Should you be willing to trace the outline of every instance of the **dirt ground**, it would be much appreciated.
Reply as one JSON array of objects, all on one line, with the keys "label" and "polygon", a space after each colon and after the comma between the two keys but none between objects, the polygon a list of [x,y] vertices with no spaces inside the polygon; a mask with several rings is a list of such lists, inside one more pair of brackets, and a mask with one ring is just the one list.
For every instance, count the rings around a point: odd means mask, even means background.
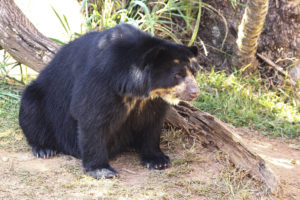
[{"label": "dirt ground", "polygon": [[265,137],[254,133],[250,134],[245,133],[242,137],[244,141],[252,150],[258,154],[264,159],[280,181],[282,189],[284,194],[282,197],[286,197],[282,199],[300,199],[300,152],[299,139],[298,141],[298,145],[295,141],[279,139]]},{"label": "dirt ground", "polygon": [[170,168],[161,171],[149,170],[142,167],[137,156],[134,152],[124,153],[110,163],[120,174],[119,178],[108,180],[96,180],[87,176],[83,173],[80,161],[70,156],[60,155],[50,159],[38,159],[33,156],[20,130],[8,130],[0,134],[0,199],[8,200],[13,199],[21,200],[26,199],[73,199],[179,199],[250,199],[300,199],[300,149],[280,139],[271,139],[245,130],[242,136],[249,147],[264,158],[277,176],[281,182],[282,191],[275,195],[267,194],[263,185],[248,177],[246,173],[233,168],[220,152],[203,147],[197,142],[188,143],[181,134],[169,131],[164,135],[162,147],[172,160],[172,164]]}]

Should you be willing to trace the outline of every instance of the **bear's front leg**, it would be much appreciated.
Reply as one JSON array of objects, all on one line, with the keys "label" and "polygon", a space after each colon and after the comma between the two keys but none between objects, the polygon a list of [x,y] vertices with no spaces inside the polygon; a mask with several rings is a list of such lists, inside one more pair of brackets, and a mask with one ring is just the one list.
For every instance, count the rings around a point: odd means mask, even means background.
[{"label": "bear's front leg", "polygon": [[137,151],[140,155],[142,165],[150,169],[164,169],[168,167],[170,163],[169,157],[162,152],[160,148],[160,138],[163,124],[166,113],[169,107],[167,103],[160,98],[157,98],[152,100],[146,101],[142,106],[142,110],[139,110],[136,115],[134,115],[132,120],[134,136],[134,144],[133,144]]},{"label": "bear's front leg", "polygon": [[157,124],[154,124],[150,127],[145,128],[141,136],[142,139],[140,153],[142,165],[150,169],[164,169],[168,167],[170,163],[170,161],[169,157],[162,152],[160,148],[161,122],[157,122]]},{"label": "bear's front leg", "polygon": [[87,174],[97,179],[102,178],[112,178],[118,175],[116,170],[112,168],[109,164],[109,159],[106,144],[106,136],[104,130],[101,130],[101,128],[93,127],[87,128],[79,125],[79,144],[81,152],[82,160],[84,168]]}]

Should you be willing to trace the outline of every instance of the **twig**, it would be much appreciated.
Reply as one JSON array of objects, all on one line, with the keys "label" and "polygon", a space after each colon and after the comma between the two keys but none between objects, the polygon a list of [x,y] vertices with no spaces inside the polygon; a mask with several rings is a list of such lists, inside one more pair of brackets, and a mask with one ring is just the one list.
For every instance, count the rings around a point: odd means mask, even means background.
[{"label": "twig", "polygon": [[204,50],[205,57],[206,56],[208,55],[208,52],[204,43],[200,38],[200,42]]},{"label": "twig", "polygon": [[125,168],[122,169],[122,170],[129,173],[134,174],[135,174],[137,173],[133,171]]},{"label": "twig", "polygon": [[260,58],[276,70],[285,76],[286,76],[290,79],[287,79],[288,82],[294,86],[296,86],[296,82],[292,79],[288,73],[284,71],[281,67],[268,58],[259,53],[257,53],[257,56]]}]

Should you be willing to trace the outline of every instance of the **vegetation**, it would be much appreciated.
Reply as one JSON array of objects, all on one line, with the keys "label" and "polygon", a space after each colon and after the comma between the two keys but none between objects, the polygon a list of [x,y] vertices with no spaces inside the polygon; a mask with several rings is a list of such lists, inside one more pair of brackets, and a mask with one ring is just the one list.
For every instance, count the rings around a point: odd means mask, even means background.
[{"label": "vegetation", "polygon": [[[82,8],[85,8],[86,22],[88,29],[96,29],[103,30],[112,27],[121,22],[125,22],[135,24],[145,31],[149,32],[153,35],[158,35],[164,38],[169,38],[180,43],[186,39],[193,43],[198,32],[198,28],[194,29],[193,22],[197,20],[195,27],[200,24],[201,8],[206,4],[199,2],[194,3],[188,0],[180,1],[171,0],[169,1],[145,1],[134,0],[128,1],[126,5],[122,5],[122,1],[114,1],[110,0],[100,1],[97,3],[90,5],[84,0],[82,3]],[[191,38],[188,38],[178,37],[179,32],[181,36],[190,34]],[[89,7],[92,7],[92,11],[90,11]],[[179,23],[178,21],[183,21]]]},{"label": "vegetation", "polygon": [[242,75],[241,71],[238,71],[229,75],[222,71],[216,72],[213,70],[209,73],[200,73],[197,80],[198,80],[200,87],[200,94],[194,105],[200,109],[210,113],[216,116],[222,120],[232,124],[238,127],[246,127],[260,130],[261,133],[270,135],[293,136],[300,135],[300,110],[292,96],[293,92],[287,88],[284,92],[279,93],[279,91],[267,89],[264,86],[264,81],[258,74],[246,77]]}]

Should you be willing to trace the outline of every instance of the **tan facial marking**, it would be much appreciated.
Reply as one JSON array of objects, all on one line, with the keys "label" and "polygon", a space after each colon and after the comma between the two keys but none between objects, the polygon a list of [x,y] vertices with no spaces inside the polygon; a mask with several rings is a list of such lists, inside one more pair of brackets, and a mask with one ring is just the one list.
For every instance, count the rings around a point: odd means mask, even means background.
[{"label": "tan facial marking", "polygon": [[172,105],[176,105],[179,104],[180,100],[180,99],[175,97],[172,95],[166,95],[161,97],[167,102]]},{"label": "tan facial marking", "polygon": [[[186,75],[183,81],[179,84],[169,88],[162,88],[151,91],[150,96],[152,99],[160,97],[170,104],[177,105],[181,100],[186,101],[190,101],[196,98],[198,86],[196,81],[190,70],[188,70],[188,66],[185,66],[186,71]],[[192,92],[194,93],[189,93]]]},{"label": "tan facial marking", "polygon": [[176,64],[179,64],[181,62],[177,59],[175,59],[172,61]]},{"label": "tan facial marking", "polygon": [[175,98],[174,91],[178,89],[178,87],[184,87],[184,84],[182,83],[180,84],[170,88],[161,88],[151,91],[150,96],[151,99],[154,99],[160,97],[170,104],[175,105],[177,105],[179,103],[180,99],[176,97]]},{"label": "tan facial marking", "polygon": [[193,62],[197,62],[197,59],[194,57],[193,57],[189,59],[191,63]]},{"label": "tan facial marking", "polygon": [[157,89],[156,89],[150,92],[150,98],[154,99],[155,98],[159,97],[165,93],[169,92],[170,91],[169,87],[168,89],[163,88],[159,88]]}]

